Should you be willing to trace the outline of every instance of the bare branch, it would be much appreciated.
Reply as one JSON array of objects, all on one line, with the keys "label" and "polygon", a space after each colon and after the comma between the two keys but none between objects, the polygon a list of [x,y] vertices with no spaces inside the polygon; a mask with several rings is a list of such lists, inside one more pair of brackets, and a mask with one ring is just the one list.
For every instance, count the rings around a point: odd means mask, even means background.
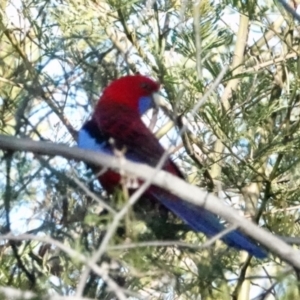
[{"label": "bare branch", "polygon": [[163,188],[195,205],[201,206],[210,211],[220,216],[229,222],[237,226],[250,237],[254,239],[287,262],[295,267],[300,269],[300,253],[285,243],[277,237],[241,216],[233,209],[226,205],[215,196],[195,186],[189,184],[179,178],[164,171],[158,171],[146,165],[134,163],[124,159],[123,158],[121,163],[119,158],[86,150],[79,149],[75,147],[70,148],[68,146],[42,142],[38,142],[28,139],[17,139],[12,137],[0,135],[0,148],[15,151],[28,151],[41,154],[53,156],[58,155],[70,159],[81,160],[94,165],[99,165],[117,170],[121,169],[127,173],[138,177],[145,180],[153,177],[153,184]]}]

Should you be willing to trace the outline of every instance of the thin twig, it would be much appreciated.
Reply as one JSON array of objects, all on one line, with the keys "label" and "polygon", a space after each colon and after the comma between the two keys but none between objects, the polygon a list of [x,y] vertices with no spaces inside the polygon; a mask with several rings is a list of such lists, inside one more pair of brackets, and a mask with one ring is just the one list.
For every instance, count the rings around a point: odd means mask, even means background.
[{"label": "thin twig", "polygon": [[[99,261],[101,257],[107,249],[108,244],[116,230],[121,220],[126,214],[128,211],[138,200],[153,182],[153,179],[157,172],[160,171],[164,164],[167,156],[169,155],[166,151],[165,153],[161,158],[157,164],[153,173],[140,187],[140,188],[135,191],[129,199],[126,205],[124,205],[121,211],[115,215],[113,221],[110,225],[109,228],[104,237],[99,248],[90,259],[90,263],[95,264]],[[91,270],[89,266],[86,266],[85,270],[82,272],[80,280],[77,286],[76,295],[81,296],[83,292],[86,281]],[[122,156],[122,161],[124,158]]]},{"label": "thin twig", "polygon": [[120,300],[126,300],[125,292],[121,288],[108,274],[107,268],[97,266],[97,264],[92,264],[89,258],[58,241],[48,236],[37,236],[29,234],[23,234],[16,236],[9,234],[4,235],[0,235],[0,240],[11,240],[20,241],[29,240],[33,240],[45,243],[49,243],[57,247],[64,252],[70,256],[70,257],[80,261],[88,265],[96,274],[100,276],[107,285],[115,294]]},{"label": "thin twig", "polygon": [[296,12],[295,8],[294,8],[289,5],[289,1],[281,0],[279,0],[279,1],[286,11],[292,15],[294,19],[296,19],[299,23],[300,21],[300,15]]}]

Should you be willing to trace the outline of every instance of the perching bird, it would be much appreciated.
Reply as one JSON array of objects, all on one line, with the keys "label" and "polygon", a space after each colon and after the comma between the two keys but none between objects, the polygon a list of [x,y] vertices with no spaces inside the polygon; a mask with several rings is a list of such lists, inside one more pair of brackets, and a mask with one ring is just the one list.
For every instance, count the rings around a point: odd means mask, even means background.
[{"label": "perching bird", "polygon": [[[123,150],[126,158],[132,161],[137,162],[144,163],[154,167],[159,161],[165,151],[151,131],[147,128],[140,117],[149,109],[155,107],[154,95],[159,89],[159,84],[144,76],[140,75],[126,76],[112,82],[109,86],[105,88],[96,107],[91,119],[83,126],[78,135],[78,146],[81,148],[102,152],[107,154],[114,155],[116,149]],[[208,236],[213,236],[225,229],[216,216],[210,212],[200,207],[193,205],[166,191],[161,188],[155,186],[151,186],[145,193],[160,202],[167,208],[184,221],[196,232],[202,232]],[[247,251],[251,254],[259,258],[267,257],[265,251],[237,230],[227,234],[222,239],[225,243],[238,249]],[[109,170],[99,176],[99,180],[104,189],[111,193],[116,187],[120,186],[121,176],[113,171]],[[163,169],[181,178],[184,178],[182,174],[178,168],[169,157],[164,164]]]}]

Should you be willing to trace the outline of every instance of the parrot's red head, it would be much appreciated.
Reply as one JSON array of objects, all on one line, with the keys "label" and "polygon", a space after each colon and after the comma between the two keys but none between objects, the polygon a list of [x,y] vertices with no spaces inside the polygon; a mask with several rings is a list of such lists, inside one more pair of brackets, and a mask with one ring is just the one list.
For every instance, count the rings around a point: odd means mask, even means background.
[{"label": "parrot's red head", "polygon": [[125,76],[112,82],[109,86],[105,88],[98,104],[96,110],[101,109],[102,106],[109,103],[120,104],[126,106],[135,111],[138,111],[141,115],[154,106],[153,94],[159,91],[159,84],[151,79],[145,76],[139,75],[128,75],[130,76]]}]

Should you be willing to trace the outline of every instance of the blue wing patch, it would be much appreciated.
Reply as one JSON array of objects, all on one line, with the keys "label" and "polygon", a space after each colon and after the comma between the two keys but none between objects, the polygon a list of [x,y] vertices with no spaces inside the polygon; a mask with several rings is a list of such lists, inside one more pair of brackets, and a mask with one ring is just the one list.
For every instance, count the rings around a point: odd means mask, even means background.
[{"label": "blue wing patch", "polygon": [[[99,130],[97,125],[93,119],[86,123],[78,132],[77,144],[79,148],[100,152],[111,155],[114,155],[113,147],[109,141],[109,137],[105,135]],[[124,157],[133,161],[139,162],[139,160],[133,152],[128,149]]]},{"label": "blue wing patch", "polygon": [[107,138],[97,129],[97,124],[94,124],[94,120],[90,120],[82,127],[78,133],[77,143],[79,148],[100,152],[112,155],[113,154],[109,143]]}]

